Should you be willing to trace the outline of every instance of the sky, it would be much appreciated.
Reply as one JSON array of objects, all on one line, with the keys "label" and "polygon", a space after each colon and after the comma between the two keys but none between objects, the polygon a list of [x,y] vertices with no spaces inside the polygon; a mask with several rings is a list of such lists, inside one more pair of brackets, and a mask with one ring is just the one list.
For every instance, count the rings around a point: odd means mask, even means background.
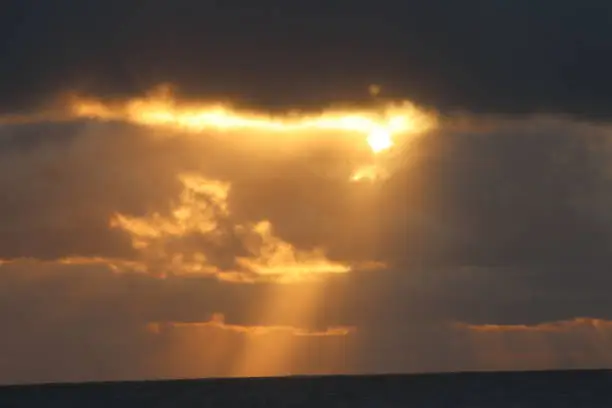
[{"label": "sky", "polygon": [[0,265],[0,384],[18,383],[315,374],[595,368],[612,366],[612,212],[612,80],[612,8],[608,1],[527,1],[372,1],[246,2],[178,0],[122,1],[12,0],[0,17]]}]

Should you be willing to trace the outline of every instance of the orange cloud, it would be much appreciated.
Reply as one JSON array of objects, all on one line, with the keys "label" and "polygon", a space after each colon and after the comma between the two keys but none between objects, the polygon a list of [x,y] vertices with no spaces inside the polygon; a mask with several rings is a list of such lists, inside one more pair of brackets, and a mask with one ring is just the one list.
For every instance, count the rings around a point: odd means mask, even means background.
[{"label": "orange cloud", "polygon": [[551,369],[565,367],[602,367],[612,365],[612,321],[592,318],[578,318],[570,320],[529,325],[482,325],[456,324],[455,328],[468,337],[468,344],[474,359],[473,365],[486,369]]},{"label": "orange cloud", "polygon": [[[265,149],[279,151],[284,141],[307,143],[313,141],[345,140],[354,145],[367,147],[374,156],[389,151],[400,143],[405,143],[437,126],[436,115],[418,108],[410,102],[395,103],[369,110],[341,109],[330,109],[317,114],[295,112],[279,115],[240,111],[224,103],[197,104],[176,101],[169,86],[160,86],[144,97],[132,99],[122,103],[108,103],[92,98],[74,96],[70,98],[68,114],[80,118],[92,118],[104,120],[119,120],[145,126],[185,131],[197,135],[213,133],[218,136],[231,134]],[[355,181],[385,178],[389,170],[384,162],[377,158],[358,165],[349,179]]]},{"label": "orange cloud", "polygon": [[167,126],[195,132],[206,130],[228,131],[233,130],[261,131],[289,135],[304,132],[331,131],[361,134],[373,152],[377,153],[392,148],[395,136],[402,134],[423,132],[434,126],[435,122],[432,115],[426,113],[408,102],[385,107],[382,113],[362,111],[344,111],[338,110],[326,112],[319,115],[305,115],[294,112],[282,117],[274,117],[255,113],[239,112],[225,104],[199,105],[180,103],[174,99],[170,86],[160,86],[144,98],[136,98],[122,104],[106,104],[98,100],[79,97],[72,99],[71,109],[74,116],[104,119],[119,119],[150,126]]},{"label": "orange cloud", "polygon": [[456,324],[459,328],[482,333],[567,333],[578,329],[612,331],[612,321],[586,317],[581,317],[570,320],[554,322],[548,322],[532,325],[494,325],[490,324],[476,325],[462,323]]},{"label": "orange cloud", "polygon": [[105,268],[115,273],[144,273],[148,272],[147,266],[140,261],[129,260],[116,258],[100,257],[72,256],[74,257],[64,257],[56,259],[47,260],[43,260],[35,258],[22,258],[0,259],[0,267],[5,266],[14,265],[22,267],[27,266],[34,268],[41,267],[47,267],[70,266],[74,267],[83,266],[91,266]]},{"label": "orange cloud", "polygon": [[[322,247],[309,250],[300,250],[275,235],[270,221],[264,220],[251,224],[238,224],[232,223],[227,202],[230,184],[205,178],[198,175],[181,175],[180,179],[185,187],[176,205],[167,216],[155,213],[142,217],[135,217],[118,214],[111,220],[111,226],[122,230],[130,234],[134,248],[141,253],[141,261],[145,268],[154,266],[165,273],[214,275],[223,280],[241,282],[251,282],[261,280],[271,280],[277,282],[289,282],[314,279],[330,274],[349,272],[353,268],[349,264],[328,260]],[[223,268],[204,251],[201,246],[177,245],[180,240],[194,234],[204,237],[207,244],[216,247],[230,246],[230,241],[237,239],[247,255],[234,257],[232,268]]]},{"label": "orange cloud", "polygon": [[277,334],[296,336],[318,337],[325,336],[345,336],[355,332],[356,328],[347,326],[331,327],[323,331],[317,331],[304,329],[291,326],[277,325],[244,325],[230,324],[226,323],[224,314],[216,313],[212,315],[211,320],[203,322],[154,322],[147,325],[148,330],[154,333],[160,333],[170,330],[181,330],[214,329],[254,336],[259,336]]}]

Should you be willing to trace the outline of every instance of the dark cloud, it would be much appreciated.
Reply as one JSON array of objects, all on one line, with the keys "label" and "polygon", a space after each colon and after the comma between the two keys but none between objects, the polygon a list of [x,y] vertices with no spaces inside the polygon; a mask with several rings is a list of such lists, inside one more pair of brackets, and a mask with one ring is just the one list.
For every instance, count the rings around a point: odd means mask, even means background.
[{"label": "dark cloud", "polygon": [[571,265],[604,265],[610,262],[610,218],[595,209],[611,199],[609,170],[610,138],[606,130],[592,126],[533,119],[523,122],[507,123],[485,131],[461,132],[446,132],[423,140],[420,157],[392,182],[385,208],[392,208],[388,222],[398,226],[397,244],[404,246],[413,243],[420,252],[415,254],[417,262],[438,259],[467,265],[494,266],[548,265],[557,267]]},{"label": "dark cloud", "polygon": [[184,0],[135,2],[104,1],[82,2],[66,0],[51,3],[38,0],[11,1],[2,14],[0,56],[4,62],[0,71],[4,112],[42,103],[59,91],[76,88],[107,96],[133,95],[162,82],[175,82],[186,95],[236,100],[248,104],[284,108],[290,105],[312,106],[339,100],[367,100],[366,87],[373,82],[382,84],[387,97],[407,97],[442,109],[457,108],[473,111],[524,112],[543,110],[607,118],[610,104],[608,75],[612,62],[610,55],[610,5],[604,1],[590,0],[585,3],[533,1],[456,2],[443,0],[429,2],[365,1],[306,2],[302,5],[273,1],[258,4]]}]

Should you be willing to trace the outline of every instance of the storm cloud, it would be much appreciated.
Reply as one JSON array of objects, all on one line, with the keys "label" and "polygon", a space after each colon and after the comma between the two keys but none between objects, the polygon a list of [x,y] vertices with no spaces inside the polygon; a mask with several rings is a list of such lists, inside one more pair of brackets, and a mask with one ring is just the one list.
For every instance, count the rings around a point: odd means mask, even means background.
[{"label": "storm cloud", "polygon": [[186,96],[236,100],[242,103],[285,110],[288,106],[314,107],[339,100],[356,101],[367,99],[366,86],[379,82],[387,97],[410,99],[439,109],[520,113],[538,111],[569,113],[597,118],[607,118],[610,105],[610,6],[606,1],[589,0],[580,4],[568,1],[470,1],[458,3],[447,0],[420,2],[377,1],[309,1],[301,5],[271,0],[255,6],[247,2],[194,1],[190,0],[141,2],[99,1],[84,3],[72,0],[49,3],[41,0],[11,1],[2,13],[0,54],[4,62],[0,71],[3,110],[19,110],[47,102],[68,87],[107,96],[134,95],[163,82],[175,83]]}]

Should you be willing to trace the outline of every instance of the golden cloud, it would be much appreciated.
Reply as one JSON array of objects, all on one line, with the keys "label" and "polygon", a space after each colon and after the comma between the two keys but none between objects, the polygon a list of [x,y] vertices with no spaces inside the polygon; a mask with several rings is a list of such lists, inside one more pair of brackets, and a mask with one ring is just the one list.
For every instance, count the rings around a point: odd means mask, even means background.
[{"label": "golden cloud", "polygon": [[612,330],[612,321],[605,320],[586,317],[581,317],[566,321],[548,322],[531,325],[500,325],[488,324],[476,325],[461,323],[456,324],[457,328],[484,333],[563,333],[580,328],[584,328],[596,330]]},{"label": "golden cloud", "polygon": [[[74,117],[107,120],[118,120],[151,127],[162,127],[189,132],[196,135],[213,132],[219,135],[237,134],[258,140],[270,149],[278,148],[280,139],[306,142],[326,135],[326,138],[356,140],[361,144],[366,145],[374,155],[390,150],[400,142],[405,142],[434,128],[437,124],[435,115],[419,108],[407,101],[385,105],[369,110],[331,109],[318,114],[294,112],[276,116],[253,112],[239,111],[228,104],[220,103],[201,104],[180,102],[174,98],[171,87],[161,86],[151,91],[145,98],[137,98],[120,103],[106,103],[97,99],[73,95],[70,99],[69,114]],[[355,181],[377,179],[386,176],[386,171],[380,160],[375,160],[371,163],[359,165],[350,179]]]},{"label": "golden cloud", "polygon": [[[229,198],[233,183],[207,174],[206,170],[196,167],[189,174],[177,168],[171,176],[177,178],[183,188],[179,197],[167,197],[172,203],[172,210],[135,215],[117,209],[107,222],[112,229],[128,234],[132,247],[138,255],[136,259],[93,257],[70,255],[57,260],[69,264],[104,264],[117,272],[130,271],[144,272],[162,276],[169,274],[196,274],[214,276],[225,281],[242,282],[270,281],[285,282],[318,279],[327,275],[346,273],[356,268],[379,269],[382,263],[364,262],[357,265],[347,260],[331,260],[323,246],[299,247],[278,235],[269,215],[237,223],[230,210]],[[261,143],[266,145],[266,151],[272,151],[285,140],[299,141],[294,148],[316,149],[320,140],[340,140],[358,148],[352,174],[345,181],[377,180],[389,176],[388,158],[383,152],[392,150],[398,145],[437,126],[435,116],[407,102],[382,106],[370,110],[334,109],[315,114],[293,112],[277,115],[240,111],[227,104],[215,103],[207,104],[183,102],[176,100],[168,87],[160,87],[144,97],[120,102],[106,102],[93,98],[71,97],[67,106],[50,114],[6,119],[11,123],[82,118],[127,122],[144,128],[159,129],[166,135],[190,135],[195,138],[224,137],[248,141],[246,149]],[[334,152],[340,156],[353,154],[350,149]],[[369,152],[364,161],[363,150]]]},{"label": "golden cloud", "polygon": [[277,325],[239,325],[226,323],[225,316],[221,313],[214,313],[209,321],[201,322],[152,322],[147,325],[147,329],[153,333],[160,333],[171,330],[184,330],[215,329],[222,330],[246,335],[259,336],[276,334],[296,336],[307,336],[311,337],[330,336],[345,336],[355,332],[356,328],[347,326],[331,327],[322,331],[308,330],[291,326]]},{"label": "golden cloud", "polygon": [[[280,282],[315,279],[327,274],[344,273],[351,271],[351,265],[328,260],[322,247],[309,250],[298,250],[291,244],[276,236],[269,221],[265,220],[250,224],[236,224],[232,222],[227,202],[230,184],[214,180],[209,180],[198,175],[184,174],[180,176],[184,189],[175,207],[166,215],[155,213],[140,218],[117,213],[111,221],[111,227],[121,229],[131,236],[133,246],[140,253],[143,265],[156,265],[166,273],[179,274],[194,274],[213,275],[227,281],[246,282],[265,280]],[[241,248],[246,252],[246,256],[237,257],[233,265],[236,269],[224,269],[212,262],[206,252],[199,249],[173,245],[182,239],[194,235],[204,238],[207,245],[218,247],[230,245],[230,241],[237,240]]]},{"label": "golden cloud", "polygon": [[167,126],[195,132],[207,130],[227,131],[236,130],[261,131],[284,135],[299,134],[303,132],[332,131],[353,133],[362,136],[375,154],[393,147],[395,137],[400,134],[425,132],[435,125],[435,119],[409,102],[385,106],[381,112],[331,110],[318,115],[306,115],[295,112],[279,117],[248,112],[240,112],[225,104],[218,103],[206,105],[180,103],[173,97],[170,86],[160,86],[144,98],[137,98],[122,104],[106,104],[95,99],[74,97],[71,104],[71,111],[77,117],[105,119],[118,119],[149,126]]}]

